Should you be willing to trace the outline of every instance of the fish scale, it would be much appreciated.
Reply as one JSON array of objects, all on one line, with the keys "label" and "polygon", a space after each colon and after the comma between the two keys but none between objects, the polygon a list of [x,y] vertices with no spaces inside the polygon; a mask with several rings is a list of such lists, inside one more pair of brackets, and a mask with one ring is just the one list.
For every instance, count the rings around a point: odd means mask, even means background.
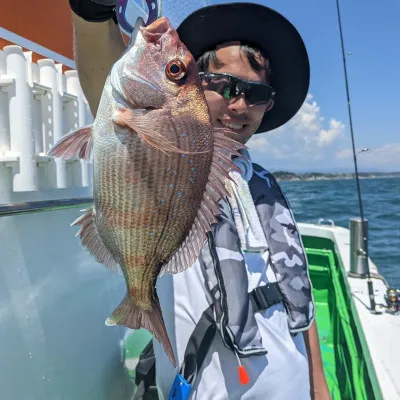
[{"label": "fish scale", "polygon": [[229,178],[229,171],[236,168],[231,159],[232,155],[240,155],[237,151],[246,147],[225,135],[226,130],[213,128],[195,61],[166,18],[160,18],[149,26],[141,28],[134,42],[113,66],[106,80],[94,124],[63,136],[47,154],[67,159],[77,155],[85,159],[93,158],[93,205],[71,224],[80,226],[78,234],[82,243],[98,262],[111,269],[121,271],[126,281],[126,294],[120,304],[106,320],[107,325],[123,325],[133,329],[146,328],[162,344],[172,363],[176,367],[175,358],[164,323],[155,287],[156,279],[166,273],[179,273],[191,267],[197,258],[209,232],[220,214],[219,203],[227,194],[224,181]]}]

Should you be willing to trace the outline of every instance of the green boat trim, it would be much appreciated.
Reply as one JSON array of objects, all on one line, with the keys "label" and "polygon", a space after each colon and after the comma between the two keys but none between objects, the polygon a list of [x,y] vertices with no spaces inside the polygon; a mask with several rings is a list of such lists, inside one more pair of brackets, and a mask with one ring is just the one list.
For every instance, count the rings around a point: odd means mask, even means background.
[{"label": "green boat trim", "polygon": [[[373,325],[386,321],[388,330],[396,320],[398,329],[393,333],[400,332],[399,318],[382,311],[381,315],[365,314],[359,312],[366,306],[354,298],[354,286],[362,286],[367,294],[367,284],[365,279],[348,278],[347,274],[349,267],[349,230],[340,227],[299,223],[299,227],[309,263],[310,275],[316,308],[316,316],[324,368],[331,394],[333,400],[343,399],[348,400],[392,399],[400,398],[400,387],[395,378],[395,366],[389,367],[393,361],[388,353],[381,355],[386,368],[379,368],[379,377],[375,368],[380,366],[381,361],[371,355],[371,349],[377,343],[371,343],[371,332],[368,332],[370,325],[366,324],[366,318],[372,319]],[[151,337],[147,330],[128,331],[122,345],[122,352],[125,369],[133,383],[135,378],[135,369],[140,353]],[[384,292],[387,287],[371,260],[375,288],[375,292]],[[377,321],[373,318],[387,318]]]},{"label": "green boat trim", "polygon": [[304,243],[308,259],[316,309],[316,319],[318,328],[324,368],[332,399],[360,400],[365,399],[383,399],[373,366],[369,357],[365,356],[368,352],[364,351],[363,346],[364,340],[362,330],[358,328],[357,318],[351,308],[351,294],[346,284],[344,276],[334,249],[333,243],[327,239],[303,236]]}]

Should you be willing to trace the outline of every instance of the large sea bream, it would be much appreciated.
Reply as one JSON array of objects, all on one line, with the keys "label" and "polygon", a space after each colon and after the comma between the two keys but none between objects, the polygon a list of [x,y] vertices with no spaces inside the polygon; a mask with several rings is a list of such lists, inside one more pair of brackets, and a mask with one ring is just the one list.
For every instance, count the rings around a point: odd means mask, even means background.
[{"label": "large sea bream", "polygon": [[213,128],[195,61],[166,18],[160,18],[147,27],[140,28],[134,41],[112,68],[107,78],[94,124],[66,135],[49,151],[49,155],[71,159],[75,155],[93,161],[93,208],[89,209],[71,225],[79,225],[81,242],[99,262],[110,268],[120,269],[125,277],[127,292],[125,298],[106,321],[107,325],[119,324],[135,329],[143,327],[151,332],[162,343],[174,367],[176,362],[165,327],[155,288],[156,278],[166,272],[177,273],[190,267],[199,255],[207,234],[220,212],[218,202],[226,195],[225,182],[231,169],[237,169],[230,159],[244,145],[225,136],[223,130]]}]

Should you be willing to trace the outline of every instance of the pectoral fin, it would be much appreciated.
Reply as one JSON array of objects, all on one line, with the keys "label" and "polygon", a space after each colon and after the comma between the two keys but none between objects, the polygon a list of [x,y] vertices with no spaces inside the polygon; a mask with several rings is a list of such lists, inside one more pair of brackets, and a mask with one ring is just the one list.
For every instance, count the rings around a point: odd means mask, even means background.
[{"label": "pectoral fin", "polygon": [[48,156],[60,157],[65,159],[69,159],[77,155],[81,158],[87,160],[91,159],[92,145],[92,125],[89,125],[67,134],[60,138],[47,153]]},{"label": "pectoral fin", "polygon": [[160,118],[152,113],[152,111],[143,109],[125,109],[120,111],[114,115],[113,120],[115,123],[123,127],[128,127],[138,134],[143,141],[157,149],[165,153],[197,154],[200,152],[192,152],[181,149],[176,146],[162,134],[169,129],[175,129],[165,118]]}]

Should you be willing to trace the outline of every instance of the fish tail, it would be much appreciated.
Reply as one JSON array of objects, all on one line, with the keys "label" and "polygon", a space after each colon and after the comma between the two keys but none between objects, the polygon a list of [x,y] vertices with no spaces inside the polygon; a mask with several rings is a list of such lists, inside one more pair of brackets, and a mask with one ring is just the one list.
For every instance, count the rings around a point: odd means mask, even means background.
[{"label": "fish tail", "polygon": [[156,339],[161,343],[173,366],[176,367],[176,360],[174,354],[166,329],[162,315],[161,309],[158,300],[154,299],[150,310],[142,310],[138,308],[132,299],[127,294],[122,302],[106,320],[105,323],[108,326],[119,325],[126,326],[132,329],[139,329],[143,327],[153,334]]}]

